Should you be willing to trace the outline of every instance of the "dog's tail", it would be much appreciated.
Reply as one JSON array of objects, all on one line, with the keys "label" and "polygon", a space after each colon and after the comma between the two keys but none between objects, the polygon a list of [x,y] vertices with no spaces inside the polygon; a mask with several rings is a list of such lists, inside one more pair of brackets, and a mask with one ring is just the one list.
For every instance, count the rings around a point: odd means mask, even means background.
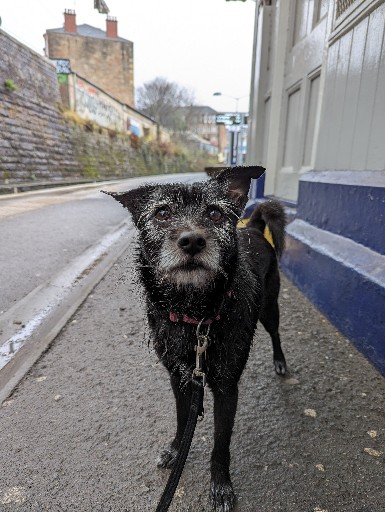
[{"label": "dog's tail", "polygon": [[283,252],[285,245],[285,235],[286,217],[284,209],[281,203],[276,200],[269,200],[262,203],[256,207],[251,216],[248,223],[248,227],[256,228],[267,237],[265,229],[267,226],[271,234],[273,245],[279,259]]}]

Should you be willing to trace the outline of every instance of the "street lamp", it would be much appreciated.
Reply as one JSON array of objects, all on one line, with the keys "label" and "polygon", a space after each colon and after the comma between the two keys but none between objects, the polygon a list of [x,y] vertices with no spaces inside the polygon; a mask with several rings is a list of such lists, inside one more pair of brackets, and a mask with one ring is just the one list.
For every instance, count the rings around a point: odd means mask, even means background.
[{"label": "street lamp", "polygon": [[242,97],[236,97],[224,94],[221,92],[215,92],[214,91],[213,96],[222,96],[230,98],[234,100],[235,100],[236,104],[235,112],[237,113],[238,111],[238,104],[239,100],[249,96],[249,94],[241,96]]}]

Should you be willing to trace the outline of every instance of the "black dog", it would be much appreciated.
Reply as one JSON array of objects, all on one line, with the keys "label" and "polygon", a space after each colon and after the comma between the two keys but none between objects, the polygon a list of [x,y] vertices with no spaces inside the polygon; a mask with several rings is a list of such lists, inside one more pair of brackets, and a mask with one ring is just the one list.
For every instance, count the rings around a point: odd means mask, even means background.
[{"label": "black dog", "polygon": [[[282,206],[276,201],[265,202],[254,211],[246,228],[237,231],[237,222],[246,203],[251,179],[261,177],[265,168],[252,166],[227,168],[206,182],[192,184],[148,185],[123,193],[109,193],[130,211],[139,232],[140,248],[138,266],[146,294],[148,319],[156,352],[169,372],[177,409],[177,430],[174,440],[160,455],[158,467],[171,467],[175,460],[188,416],[190,404],[192,372],[195,366],[196,327],[199,321],[204,319],[203,325],[210,326],[209,344],[204,360],[207,382],[214,395],[215,440],[211,460],[211,501],[215,511],[228,512],[234,508],[235,496],[229,475],[230,453],[229,448],[237,405],[238,382],[247,361],[258,319],[272,337],[275,369],[278,374],[285,375],[286,367],[278,330],[279,324],[278,296],[280,283],[277,261],[283,250],[285,218]],[[263,234],[266,224],[271,231],[275,249],[268,243]]]}]

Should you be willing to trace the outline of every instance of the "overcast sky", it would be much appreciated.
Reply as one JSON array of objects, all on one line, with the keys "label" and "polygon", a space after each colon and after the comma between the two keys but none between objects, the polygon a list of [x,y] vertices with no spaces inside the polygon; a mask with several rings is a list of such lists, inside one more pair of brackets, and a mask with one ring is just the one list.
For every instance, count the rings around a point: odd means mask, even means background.
[{"label": "overcast sky", "polygon": [[[226,96],[239,97],[248,96],[250,85],[252,48],[255,4],[253,0],[242,1],[208,0],[105,0],[110,10],[110,15],[118,18],[118,35],[134,42],[134,62],[135,88],[159,75],[194,90],[197,104],[208,105],[219,111],[234,111],[236,101]],[[105,15],[93,9],[94,0],[0,0],[0,13],[2,29],[42,55],[44,43],[43,36],[45,29],[63,27],[63,9],[75,9],[78,24],[86,23],[105,30]],[[239,110],[248,111],[248,97],[239,100]],[[213,97],[213,92],[222,91],[223,97]]]}]

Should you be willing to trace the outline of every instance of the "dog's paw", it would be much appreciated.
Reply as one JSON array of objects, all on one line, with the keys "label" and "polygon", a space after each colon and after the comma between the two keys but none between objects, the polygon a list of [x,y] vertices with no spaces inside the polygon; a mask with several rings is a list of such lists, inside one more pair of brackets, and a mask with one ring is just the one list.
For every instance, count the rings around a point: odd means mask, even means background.
[{"label": "dog's paw", "polygon": [[218,512],[229,512],[233,511],[236,501],[236,497],[234,492],[230,481],[222,483],[218,483],[213,480],[211,481],[210,496],[210,500],[213,511]]},{"label": "dog's paw", "polygon": [[275,370],[277,374],[282,376],[286,374],[287,370],[285,359],[274,359],[274,362]]},{"label": "dog's paw", "polygon": [[169,447],[164,449],[160,454],[157,460],[157,467],[160,468],[170,468],[174,465],[178,452],[176,449],[171,446]]}]

